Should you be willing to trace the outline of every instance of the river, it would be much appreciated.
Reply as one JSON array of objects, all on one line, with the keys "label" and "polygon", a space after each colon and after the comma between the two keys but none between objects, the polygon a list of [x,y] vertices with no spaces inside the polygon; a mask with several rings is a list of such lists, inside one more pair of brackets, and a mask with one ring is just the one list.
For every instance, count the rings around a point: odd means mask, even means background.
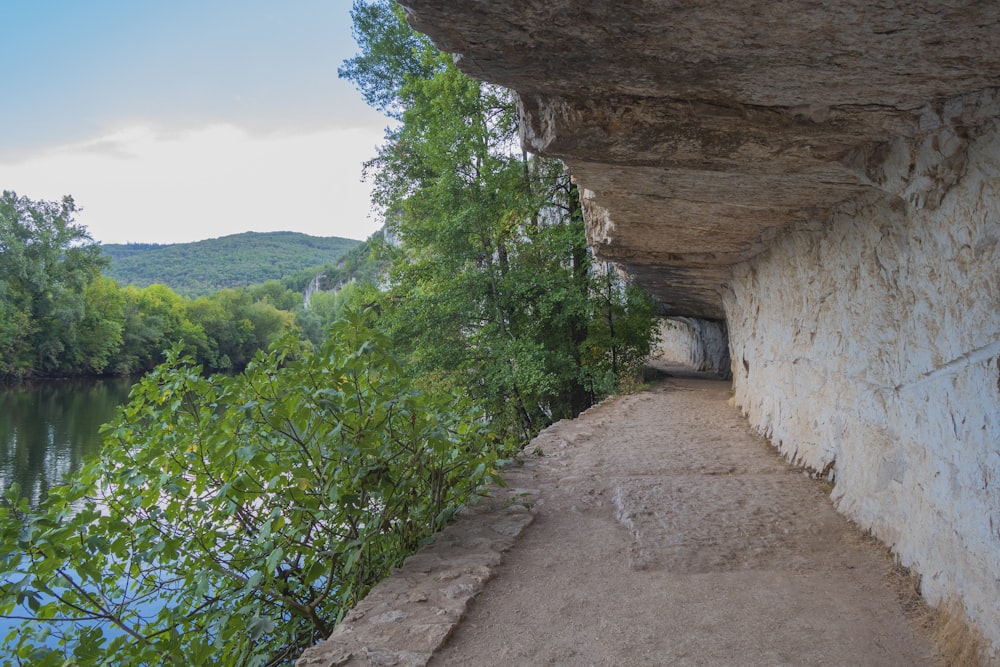
[{"label": "river", "polygon": [[126,401],[134,379],[130,378],[51,380],[0,386],[0,491],[5,491],[14,481],[20,485],[22,493],[34,506],[41,502],[53,486],[59,484],[68,474],[77,470],[85,459],[99,450],[101,441],[100,426],[114,417],[116,409]]},{"label": "river", "polygon": [[[69,474],[77,470],[86,458],[98,452],[101,443],[100,426],[114,417],[117,407],[125,403],[135,379],[129,378],[52,380],[0,386],[0,491],[5,491],[14,481],[20,485],[22,493],[35,507],[43,500],[53,486],[57,485]],[[20,622],[0,617],[0,641]]]}]

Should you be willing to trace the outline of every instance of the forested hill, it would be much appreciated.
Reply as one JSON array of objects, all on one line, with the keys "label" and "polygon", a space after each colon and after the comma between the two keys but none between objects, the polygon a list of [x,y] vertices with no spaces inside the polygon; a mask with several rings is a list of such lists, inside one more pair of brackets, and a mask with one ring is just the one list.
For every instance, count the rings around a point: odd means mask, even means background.
[{"label": "forested hill", "polygon": [[316,237],[294,232],[247,232],[192,243],[176,244],[107,244],[101,246],[103,252],[111,261],[106,273],[120,284],[133,284],[141,287],[159,283],[165,284],[180,294],[191,297],[206,295],[220,289],[246,286],[284,277],[307,268],[334,263],[360,241],[337,237]]}]

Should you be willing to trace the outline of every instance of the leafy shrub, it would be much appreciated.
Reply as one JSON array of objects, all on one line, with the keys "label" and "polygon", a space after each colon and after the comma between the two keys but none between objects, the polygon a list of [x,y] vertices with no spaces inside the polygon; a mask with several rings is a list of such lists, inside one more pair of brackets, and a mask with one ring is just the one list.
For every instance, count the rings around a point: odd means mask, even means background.
[{"label": "leafy shrub", "polygon": [[395,565],[434,531],[495,472],[497,443],[482,412],[458,396],[417,391],[367,317],[349,312],[318,352],[307,352],[291,338],[268,354],[259,354],[241,376],[208,378],[177,353],[139,383],[117,421],[106,428],[104,450],[70,484],[52,493],[44,509],[35,515],[12,492],[0,508],[0,614],[32,619],[3,641],[11,656],[2,664],[178,664],[273,665],[290,663],[302,648],[327,635],[340,616]]}]

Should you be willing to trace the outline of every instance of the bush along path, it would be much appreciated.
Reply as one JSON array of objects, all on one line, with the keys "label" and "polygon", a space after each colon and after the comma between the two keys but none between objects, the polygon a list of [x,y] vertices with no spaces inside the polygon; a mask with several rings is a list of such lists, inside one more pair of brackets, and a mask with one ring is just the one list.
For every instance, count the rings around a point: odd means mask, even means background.
[{"label": "bush along path", "polygon": [[304,649],[328,635],[342,614],[461,507],[495,471],[498,442],[484,414],[463,396],[418,390],[389,351],[387,339],[368,327],[369,316],[351,312],[331,329],[330,340],[316,352],[307,349],[296,339],[255,358],[243,375],[206,377],[190,361],[174,358],[138,383],[117,419],[105,428],[105,447],[68,484],[54,489],[40,509],[31,509],[14,484],[0,502],[0,615],[24,621],[0,639],[0,665],[243,665],[260,667],[290,664]]}]

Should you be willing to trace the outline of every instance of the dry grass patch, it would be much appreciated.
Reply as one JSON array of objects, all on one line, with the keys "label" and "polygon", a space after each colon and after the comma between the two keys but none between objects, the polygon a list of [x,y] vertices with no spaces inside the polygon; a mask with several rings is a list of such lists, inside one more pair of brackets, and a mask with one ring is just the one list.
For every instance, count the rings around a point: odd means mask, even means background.
[{"label": "dry grass patch", "polygon": [[[922,596],[920,575],[903,566],[886,545],[851,521],[856,530],[850,532],[849,540],[879,553],[888,565],[887,582],[897,597],[906,618],[933,642],[936,660],[948,667],[1000,667],[1000,660],[991,657],[988,642],[968,617],[960,603],[953,600],[932,608]],[[833,485],[823,480],[817,480],[829,495]]]},{"label": "dry grass patch", "polygon": [[932,639],[939,661],[949,667],[996,667],[1000,664],[989,656],[988,643],[966,614],[963,607],[957,601],[949,601],[935,608],[928,605],[920,593],[920,576],[896,562],[889,576],[890,585],[898,596],[908,619],[919,627]]}]

